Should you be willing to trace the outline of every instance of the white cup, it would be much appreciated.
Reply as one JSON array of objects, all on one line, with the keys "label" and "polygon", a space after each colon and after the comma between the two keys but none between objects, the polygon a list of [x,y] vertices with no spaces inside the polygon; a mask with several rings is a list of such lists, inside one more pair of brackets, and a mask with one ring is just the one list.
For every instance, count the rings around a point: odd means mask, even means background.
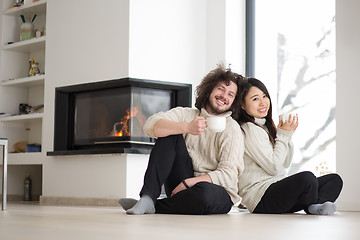
[{"label": "white cup", "polygon": [[214,132],[221,132],[225,130],[226,126],[226,117],[214,116],[207,118],[207,128],[210,130]]},{"label": "white cup", "polygon": [[292,119],[295,115],[296,117],[296,113],[284,113],[286,114],[283,114],[279,115],[279,121],[284,121],[282,122],[288,121],[289,117],[290,114],[291,114]]}]

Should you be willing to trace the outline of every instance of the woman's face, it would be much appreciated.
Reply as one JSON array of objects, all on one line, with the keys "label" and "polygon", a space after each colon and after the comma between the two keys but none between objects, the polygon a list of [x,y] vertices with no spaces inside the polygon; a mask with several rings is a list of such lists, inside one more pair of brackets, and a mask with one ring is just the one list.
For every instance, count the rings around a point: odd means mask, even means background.
[{"label": "woman's face", "polygon": [[270,100],[263,91],[262,91],[257,87],[252,87],[250,88],[248,93],[246,97],[245,98],[245,105],[241,107],[251,116],[255,117],[256,118],[263,118],[267,116],[270,106]]}]

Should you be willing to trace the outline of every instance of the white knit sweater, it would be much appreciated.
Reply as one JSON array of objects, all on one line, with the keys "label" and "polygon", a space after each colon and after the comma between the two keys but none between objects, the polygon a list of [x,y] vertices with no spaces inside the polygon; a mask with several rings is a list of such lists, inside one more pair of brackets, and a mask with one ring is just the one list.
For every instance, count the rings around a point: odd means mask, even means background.
[{"label": "white knit sweater", "polygon": [[255,121],[259,126],[250,122],[245,123],[241,125],[245,133],[245,147],[244,160],[245,168],[243,173],[239,177],[239,194],[242,198],[241,203],[246,206],[249,211],[253,212],[259,202],[267,189],[271,184],[280,180],[286,177],[286,170],[291,164],[293,153],[293,145],[291,142],[291,138],[294,132],[295,131],[286,131],[281,129],[277,129],[277,133],[275,146],[272,145],[269,139],[266,126],[264,125],[266,121],[265,119],[255,119]]},{"label": "white knit sweater", "polygon": [[[223,115],[227,117],[226,128],[223,132],[216,133],[206,129],[201,135],[183,134],[188,151],[193,163],[194,173],[195,176],[199,176],[207,174],[211,177],[213,183],[221,186],[225,188],[234,203],[238,202],[240,198],[238,194],[238,175],[243,171],[244,167],[243,159],[244,143],[243,135],[239,125],[231,116],[231,112],[227,112]],[[206,118],[210,116],[205,109],[201,109],[201,113],[198,109],[178,107],[165,112],[162,112],[155,114],[148,119],[144,126],[145,133],[149,136],[155,138],[152,130],[156,122],[160,119],[166,119],[179,122],[191,122],[196,116],[202,116]]]}]

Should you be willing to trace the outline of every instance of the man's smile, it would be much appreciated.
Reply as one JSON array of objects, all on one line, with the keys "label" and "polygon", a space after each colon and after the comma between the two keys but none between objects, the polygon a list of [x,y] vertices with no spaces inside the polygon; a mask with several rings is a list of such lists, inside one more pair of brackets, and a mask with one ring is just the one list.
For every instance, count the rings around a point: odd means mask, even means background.
[{"label": "man's smile", "polygon": [[219,96],[216,96],[215,98],[217,102],[221,105],[227,105],[228,103],[229,102],[225,99]]}]

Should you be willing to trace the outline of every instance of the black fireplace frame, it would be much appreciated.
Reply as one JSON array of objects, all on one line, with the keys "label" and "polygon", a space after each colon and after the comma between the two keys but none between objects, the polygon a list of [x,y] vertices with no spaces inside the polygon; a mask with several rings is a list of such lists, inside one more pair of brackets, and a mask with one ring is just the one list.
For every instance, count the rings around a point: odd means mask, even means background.
[{"label": "black fireplace frame", "polygon": [[184,107],[190,107],[192,104],[192,85],[190,84],[169,82],[132,78],[123,78],[119,79],[109,80],[103,81],[55,88],[55,102],[54,125],[54,144],[53,151],[47,152],[47,156],[75,155],[98,154],[127,153],[149,154],[152,148],[152,144],[140,143],[133,142],[117,144],[118,143],[103,145],[89,149],[75,149],[73,144],[74,114],[74,105],[75,100],[74,94],[84,92],[98,90],[103,90],[115,88],[130,87],[137,87],[154,89],[171,90],[173,99],[172,98],[173,107],[181,106]]}]

